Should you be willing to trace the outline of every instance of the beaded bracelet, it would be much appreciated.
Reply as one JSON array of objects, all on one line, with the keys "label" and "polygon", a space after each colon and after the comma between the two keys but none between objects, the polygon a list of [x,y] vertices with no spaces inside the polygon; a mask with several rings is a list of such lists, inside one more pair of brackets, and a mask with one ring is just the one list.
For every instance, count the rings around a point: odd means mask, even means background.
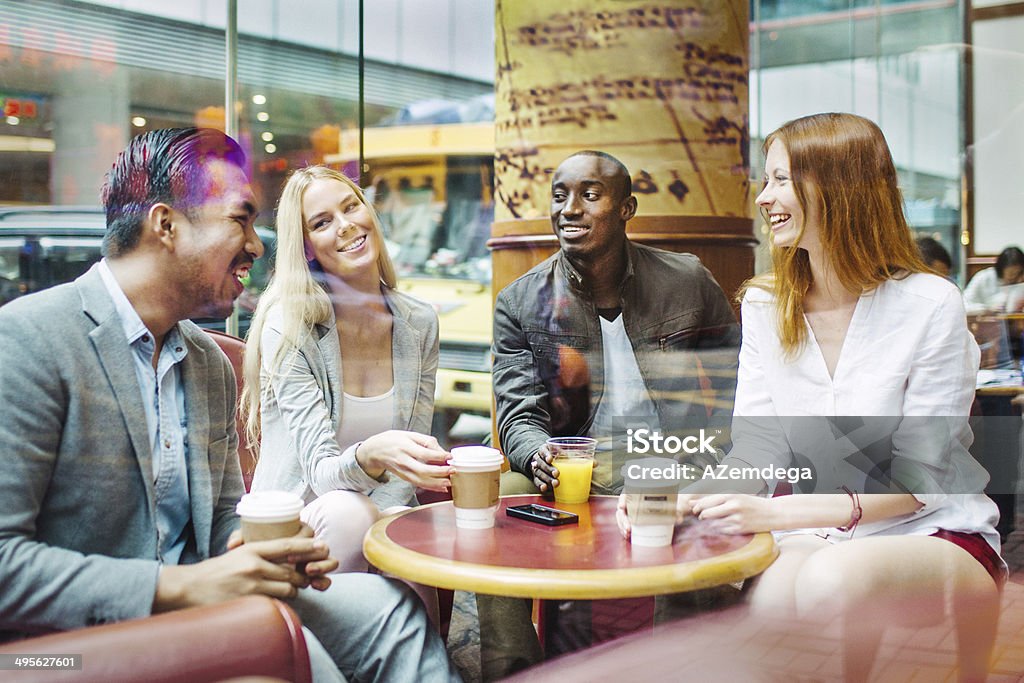
[{"label": "beaded bracelet", "polygon": [[863,514],[863,510],[861,506],[857,492],[851,490],[847,487],[843,485],[842,490],[850,496],[853,508],[849,522],[845,526],[837,527],[839,531],[852,534],[856,528],[861,519]]}]

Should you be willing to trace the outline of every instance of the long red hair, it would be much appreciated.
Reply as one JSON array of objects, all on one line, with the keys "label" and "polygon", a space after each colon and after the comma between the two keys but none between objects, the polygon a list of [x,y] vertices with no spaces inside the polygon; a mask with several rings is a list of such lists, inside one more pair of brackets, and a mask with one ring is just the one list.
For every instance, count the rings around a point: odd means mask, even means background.
[{"label": "long red hair", "polygon": [[[841,284],[850,291],[870,291],[887,280],[902,277],[915,272],[930,272],[921,259],[905,216],[895,165],[882,132],[874,122],[856,115],[845,113],[822,113],[791,120],[767,136],[763,146],[765,152],[778,140],[787,151],[795,194],[806,217],[809,207],[818,207],[820,243]],[[808,253],[796,246],[803,234],[802,230],[793,246],[771,248],[773,272],[747,280],[740,291],[740,298],[748,287],[757,287],[773,293],[777,307],[778,329],[785,353],[792,355],[806,342],[807,334],[804,318],[804,300],[812,282]]]}]

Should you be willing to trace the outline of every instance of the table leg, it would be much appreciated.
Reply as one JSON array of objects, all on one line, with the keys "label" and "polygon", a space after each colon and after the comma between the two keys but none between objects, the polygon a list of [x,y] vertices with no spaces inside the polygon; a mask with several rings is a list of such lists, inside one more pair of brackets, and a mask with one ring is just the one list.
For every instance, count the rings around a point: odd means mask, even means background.
[{"label": "table leg", "polygon": [[582,649],[641,630],[652,628],[655,608],[654,598],[644,598],[588,601],[540,601],[538,632],[545,654],[546,659]]},{"label": "table leg", "polygon": [[568,601],[546,600],[540,606],[541,622],[540,627],[542,631],[541,642],[546,660],[560,655],[584,649],[592,645],[591,606],[590,601]]}]

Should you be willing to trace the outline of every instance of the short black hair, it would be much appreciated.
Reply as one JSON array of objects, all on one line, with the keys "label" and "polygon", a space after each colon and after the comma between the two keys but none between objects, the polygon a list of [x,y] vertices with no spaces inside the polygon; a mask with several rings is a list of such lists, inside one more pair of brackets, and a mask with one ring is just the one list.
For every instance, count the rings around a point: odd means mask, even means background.
[{"label": "short black hair", "polygon": [[998,256],[995,263],[995,269],[998,278],[1002,278],[1006,268],[1010,266],[1015,265],[1024,267],[1024,252],[1018,247],[1012,246],[1004,249]]},{"label": "short black hair", "polygon": [[944,264],[950,269],[952,269],[952,260],[950,254],[940,242],[929,236],[921,236],[916,239],[917,247],[923,260],[927,266],[936,261]]},{"label": "short black hair", "polygon": [[135,137],[119,155],[106,177],[101,195],[106,214],[106,231],[103,242],[104,256],[116,257],[131,251],[138,244],[143,219],[153,204],[164,202],[193,218],[196,209],[203,204],[206,194],[204,162],[213,159],[226,161],[246,170],[245,154],[236,141],[219,130],[191,127],[152,130]]},{"label": "short black hair", "polygon": [[618,192],[618,199],[624,199],[628,197],[632,194],[632,184],[631,175],[625,164],[615,157],[605,152],[596,150],[581,150],[570,155],[566,160],[579,156],[588,156],[597,157],[611,162],[616,168],[616,177],[619,187],[616,188]]}]

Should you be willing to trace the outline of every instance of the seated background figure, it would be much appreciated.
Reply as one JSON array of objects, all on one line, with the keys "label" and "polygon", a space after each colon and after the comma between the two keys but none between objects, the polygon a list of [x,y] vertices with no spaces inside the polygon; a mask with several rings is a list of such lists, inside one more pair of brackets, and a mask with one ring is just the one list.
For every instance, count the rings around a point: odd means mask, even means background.
[{"label": "seated background figure", "polygon": [[981,270],[973,276],[964,290],[964,299],[968,313],[1003,312],[1011,295],[1016,300],[1024,286],[1024,254],[1019,247],[1011,246],[1004,249],[998,256],[994,267]]},{"label": "seated background figure", "polygon": [[922,260],[927,266],[941,276],[949,278],[952,272],[952,260],[950,254],[940,242],[932,237],[926,236],[920,236],[915,239]]}]

